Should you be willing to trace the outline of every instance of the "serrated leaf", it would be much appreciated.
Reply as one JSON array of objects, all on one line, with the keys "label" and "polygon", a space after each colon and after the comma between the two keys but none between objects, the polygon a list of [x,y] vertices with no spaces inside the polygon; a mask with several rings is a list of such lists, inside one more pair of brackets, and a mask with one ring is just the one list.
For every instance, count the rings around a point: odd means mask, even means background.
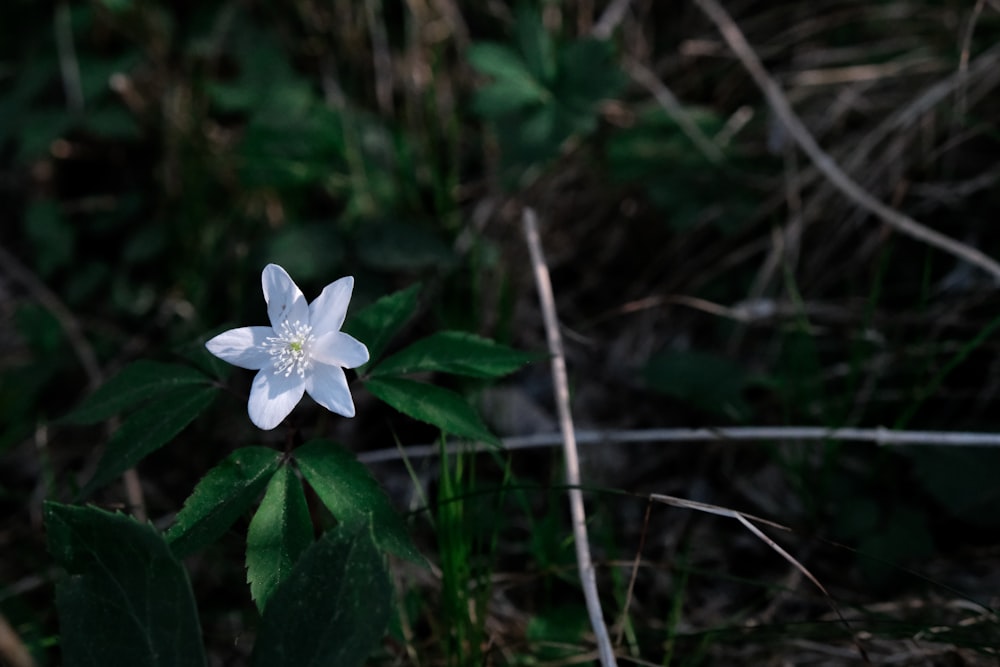
[{"label": "serrated leaf", "polygon": [[289,577],[273,594],[264,612],[251,660],[252,667],[319,667],[330,665],[349,667],[363,664],[384,635],[391,614],[392,588],[383,557],[376,547],[367,525],[350,527],[340,526],[328,531],[304,553]]},{"label": "serrated leaf", "polygon": [[[494,78],[493,82],[483,87],[477,94],[476,107],[478,112],[485,117],[494,118],[525,106],[548,103],[551,99],[551,94],[533,74],[519,55],[506,46],[493,43],[482,43],[471,46],[468,52],[469,62],[475,69]],[[497,94],[501,90],[503,95]]]},{"label": "serrated leaf", "polygon": [[380,377],[366,380],[365,385],[372,394],[399,411],[413,418],[433,425],[445,432],[457,436],[499,445],[500,441],[487,429],[474,409],[459,395],[454,392],[444,388],[403,378],[391,377]]},{"label": "serrated leaf", "polygon": [[340,523],[348,527],[357,527],[371,522],[374,538],[380,547],[404,558],[423,564],[424,560],[411,541],[403,521],[366,466],[359,462],[353,453],[334,442],[323,440],[314,440],[294,450],[294,457],[303,476],[323,503]]},{"label": "serrated leaf", "polygon": [[248,510],[260,495],[280,464],[282,454],[272,449],[263,447],[247,447],[236,450],[203,477],[176,517],[174,525],[167,531],[166,538],[177,557],[184,557],[197,551],[219,538],[236,520]]},{"label": "serrated leaf", "polygon": [[551,82],[557,74],[555,54],[555,46],[552,36],[547,30],[540,14],[534,7],[524,3],[520,3],[515,10],[515,35],[528,68],[534,77],[544,82]]},{"label": "serrated leaf", "polygon": [[432,371],[448,373],[486,379],[498,378],[513,372],[529,362],[539,359],[540,355],[523,352],[470,333],[455,331],[442,331],[418,341],[381,362],[378,367],[371,372],[370,376],[401,375]]},{"label": "serrated leaf", "polygon": [[408,288],[381,298],[357,313],[345,322],[343,330],[368,346],[371,361],[358,369],[359,374],[377,362],[391,339],[413,315],[416,309],[420,286],[416,284]]},{"label": "serrated leaf", "polygon": [[616,97],[627,81],[616,60],[613,47],[610,42],[583,38],[568,45],[559,53],[559,67],[560,75],[556,93],[560,104],[569,111],[575,132],[589,132],[596,124],[601,101]]},{"label": "serrated leaf", "polygon": [[80,497],[85,497],[113,480],[173,438],[210,405],[217,392],[214,387],[187,388],[183,387],[161,394],[155,402],[144,406],[128,416],[111,438],[93,476],[80,493]]},{"label": "serrated leaf", "polygon": [[114,514],[92,507],[71,506],[48,502],[45,507],[49,549],[56,563],[71,575],[56,583],[56,603],[59,615],[62,664],[68,667],[105,667],[109,665],[141,665],[153,667],[192,667],[206,664],[195,603],[186,573],[160,535],[151,527],[122,514]]},{"label": "serrated leaf", "polygon": [[60,420],[68,423],[89,424],[104,420],[136,406],[163,392],[178,388],[210,383],[211,379],[200,371],[189,366],[139,360],[127,366],[83,401],[77,408]]},{"label": "serrated leaf", "polygon": [[251,586],[251,594],[259,610],[263,611],[274,590],[288,577],[299,558],[313,541],[312,523],[301,483],[290,466],[284,465],[272,476],[264,497],[248,528],[246,557],[247,579]]},{"label": "serrated leaf", "polygon": [[541,100],[534,92],[507,81],[495,81],[476,90],[473,100],[473,110],[480,116],[487,119],[498,119],[502,117],[513,115],[517,112],[541,105]]}]

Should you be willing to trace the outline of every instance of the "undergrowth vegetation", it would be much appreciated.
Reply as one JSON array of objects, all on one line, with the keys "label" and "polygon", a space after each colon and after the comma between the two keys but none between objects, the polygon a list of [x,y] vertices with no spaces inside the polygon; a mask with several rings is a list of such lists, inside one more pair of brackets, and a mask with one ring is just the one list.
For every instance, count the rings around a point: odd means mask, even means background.
[{"label": "undergrowth vegetation", "polygon": [[[1000,448],[948,444],[944,435],[896,443],[893,432],[1000,433],[1000,278],[971,255],[1000,258],[1000,4],[919,0],[725,3],[774,85],[765,89],[706,0],[429,0],[168,2],[164,0],[12,1],[0,5],[0,570],[0,665],[99,664],[63,655],[72,641],[56,587],[72,557],[59,551],[89,505],[150,520],[152,528],[118,514],[96,540],[148,539],[151,551],[184,562],[161,577],[191,580],[208,665],[248,665],[256,642],[273,635],[259,592],[283,605],[308,592],[309,580],[247,584],[248,544],[267,517],[243,510],[213,540],[192,535],[177,514],[208,471],[248,450],[271,481],[243,488],[247,503],[283,493],[315,534],[374,521],[374,543],[390,552],[391,606],[377,612],[389,630],[372,634],[370,665],[560,665],[597,663],[595,641],[580,591],[546,340],[520,219],[526,206],[537,211],[564,335],[593,556],[604,613],[620,663],[673,665],[996,664],[1000,641]],[[349,371],[357,416],[348,420],[303,403],[292,416],[295,428],[261,432],[245,417],[247,375],[227,376],[203,343],[226,328],[264,322],[258,276],[270,262],[285,267],[311,299],[339,276],[354,276],[354,299],[345,328],[386,364]],[[113,408],[64,418],[122,372],[180,379],[157,409],[186,409],[208,378],[230,391],[207,394],[171,441],[105,466],[123,417]],[[739,510],[793,529],[762,528],[795,562],[731,519],[658,502],[653,493]],[[353,466],[365,507],[332,511],[324,456]],[[958,242],[950,249],[880,214],[830,176],[830,166],[894,212]],[[771,434],[747,440],[734,427],[862,428],[858,439]],[[829,160],[812,156],[767,91],[784,99]],[[342,534],[307,552],[311,531],[295,550],[318,562],[356,543]],[[366,616],[344,614],[343,628],[367,638]],[[709,438],[662,433],[662,429],[716,429]],[[193,541],[170,552],[158,535]],[[408,401],[420,394],[446,417]]]}]

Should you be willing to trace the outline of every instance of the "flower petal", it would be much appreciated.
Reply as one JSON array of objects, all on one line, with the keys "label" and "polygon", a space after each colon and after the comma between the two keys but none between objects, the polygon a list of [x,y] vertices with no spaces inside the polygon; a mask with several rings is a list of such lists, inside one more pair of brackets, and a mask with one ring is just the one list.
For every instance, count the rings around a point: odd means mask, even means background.
[{"label": "flower petal", "polygon": [[331,411],[346,417],[353,417],[355,413],[355,408],[344,372],[340,367],[321,363],[315,363],[313,371],[305,380],[306,391],[317,403]]},{"label": "flower petal", "polygon": [[338,331],[319,336],[311,346],[310,353],[314,361],[324,364],[337,366],[345,368],[355,368],[369,361],[369,351],[365,345],[348,334]]},{"label": "flower petal", "polygon": [[262,286],[271,325],[275,329],[279,331],[283,322],[309,324],[309,309],[304,295],[284,269],[276,264],[267,264],[262,273]]},{"label": "flower petal", "polygon": [[354,280],[353,276],[346,276],[326,286],[320,295],[309,305],[310,317],[310,323],[315,334],[319,335],[330,332],[339,331],[344,321],[353,290]]},{"label": "flower petal", "polygon": [[219,334],[206,342],[206,348],[215,356],[229,363],[239,367],[254,370],[258,370],[268,365],[272,358],[263,345],[266,338],[274,335],[273,328],[256,326],[232,329]]},{"label": "flower petal", "polygon": [[255,425],[264,430],[271,430],[284,420],[301,399],[307,383],[301,377],[294,373],[287,377],[281,373],[275,373],[272,367],[268,366],[259,371],[255,377],[252,386],[248,403],[248,413],[251,420]]}]

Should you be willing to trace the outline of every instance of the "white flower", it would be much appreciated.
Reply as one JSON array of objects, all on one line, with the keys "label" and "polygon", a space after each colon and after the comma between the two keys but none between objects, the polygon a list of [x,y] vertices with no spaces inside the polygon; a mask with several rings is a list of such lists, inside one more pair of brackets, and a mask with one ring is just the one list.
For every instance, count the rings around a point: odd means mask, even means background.
[{"label": "white flower", "polygon": [[269,263],[262,272],[262,285],[271,327],[256,326],[233,329],[217,335],[206,343],[207,349],[215,356],[233,365],[258,371],[251,388],[248,410],[251,421],[261,429],[273,429],[290,413],[306,392],[318,403],[329,410],[346,417],[354,417],[355,409],[343,368],[356,368],[369,360],[369,352],[364,344],[340,330],[345,318],[354,283],[353,277],[344,277],[326,286],[318,298],[309,305],[298,287],[282,267]]}]

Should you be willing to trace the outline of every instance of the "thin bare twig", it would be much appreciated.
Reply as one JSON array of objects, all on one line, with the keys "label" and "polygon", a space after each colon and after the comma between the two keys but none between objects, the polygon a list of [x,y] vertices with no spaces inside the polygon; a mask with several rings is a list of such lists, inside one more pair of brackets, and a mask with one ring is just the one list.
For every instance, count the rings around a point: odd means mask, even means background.
[{"label": "thin bare twig", "polygon": [[[83,333],[82,328],[73,313],[49,287],[7,250],[0,246],[0,269],[30,293],[57,321],[87,376],[89,387],[92,391],[102,384],[104,377],[93,350]],[[137,471],[133,468],[123,473],[127,500],[136,518],[143,522],[146,518],[145,506],[140,480]]]},{"label": "thin bare twig", "polygon": [[591,31],[591,35],[597,39],[605,40],[611,37],[615,29],[623,20],[631,0],[613,0],[604,11]]},{"label": "thin bare twig", "polygon": [[[951,446],[1000,447],[1000,433],[924,431],[896,431],[885,428],[830,428],[820,427],[778,426],[774,427],[730,427],[687,429],[591,430],[575,432],[575,439],[578,445],[592,445],[614,443],[678,443],[693,444],[702,442],[803,441],[823,442],[838,441],[867,442],[882,446]],[[439,444],[411,446],[399,449],[389,448],[359,453],[359,461],[368,464],[397,460],[402,458],[417,459],[437,456],[440,452]],[[504,449],[511,451],[550,448],[563,442],[561,433],[541,433],[528,436],[506,438],[502,440]],[[465,443],[450,443],[445,452],[469,451]],[[479,452],[492,451],[495,446],[479,442],[473,451]]]},{"label": "thin bare twig", "polygon": [[819,145],[792,109],[784,93],[769,74],[737,25],[716,0],[694,0],[700,9],[712,20],[726,42],[742,63],[763,93],[774,112],[783,123],[790,135],[818,169],[842,194],[901,233],[939,249],[982,269],[1000,281],[1000,264],[977,249],[957,241],[936,231],[897,211],[878,200],[851,179]]},{"label": "thin bare twig", "polygon": [[575,433],[569,402],[569,389],[565,360],[551,283],[540,242],[535,212],[527,207],[523,213],[524,232],[529,249],[552,361],[552,366],[555,400],[558,410],[562,438],[573,531],[578,567],[591,625],[597,642],[602,667],[618,666],[604,619],[596,584],[596,578],[590,552],[587,530]]},{"label": "thin bare twig", "polygon": [[631,573],[624,600],[620,617],[617,623],[618,631],[616,638],[616,644],[621,644],[626,630],[629,610],[633,596],[638,576],[640,566],[642,562],[642,554],[645,545],[652,508],[652,499],[650,499],[645,511],[642,530],[640,532],[640,538],[632,565]]},{"label": "thin bare twig", "polygon": [[23,287],[55,318],[66,337],[85,373],[91,390],[95,389],[101,384],[102,374],[94,352],[84,336],[80,324],[74,315],[55,293],[50,290],[30,269],[23,264],[10,252],[0,245],[0,269]]},{"label": "thin bare twig", "polygon": [[[864,165],[868,165],[869,173],[873,167],[872,155],[876,147],[883,142],[893,133],[902,131],[916,123],[918,118],[943,102],[962,86],[966,86],[966,82],[976,80],[980,82],[979,97],[983,96],[994,88],[1000,80],[996,73],[1000,64],[1000,42],[986,49],[970,62],[965,73],[960,70],[926,88],[907,104],[895,110],[887,116],[872,130],[864,135],[841,160],[841,169],[848,173],[855,173]],[[821,188],[810,198],[805,215],[807,219],[820,215],[827,205],[827,199],[837,188],[828,182],[827,187]],[[804,187],[822,175],[816,167],[802,171],[800,187]]]},{"label": "thin bare twig", "polygon": [[724,158],[722,151],[709,137],[705,135],[693,120],[691,116],[667,86],[657,77],[655,73],[638,61],[627,58],[623,66],[630,77],[649,91],[667,114],[707,159],[714,164],[720,164]]},{"label": "thin bare twig", "polygon": [[968,105],[966,85],[971,47],[971,43],[976,24],[984,8],[985,0],[978,0],[971,13],[960,47],[960,59],[958,73],[960,82],[958,87],[956,103],[957,109],[954,122],[956,126],[963,120],[968,109]]},{"label": "thin bare twig", "polygon": [[374,72],[376,100],[380,111],[387,116],[393,112],[392,84],[392,61],[382,7],[380,0],[364,2],[373,54],[372,59]]},{"label": "thin bare twig", "polygon": [[27,648],[19,636],[2,614],[0,614],[0,656],[2,664],[8,664],[12,667],[32,667],[36,664]]},{"label": "thin bare twig", "polygon": [[[954,171],[956,163],[960,158],[957,151],[948,150],[962,141],[963,127],[966,123],[968,111],[968,74],[971,50],[971,44],[977,23],[985,7],[985,0],[978,0],[972,10],[959,44],[959,63],[956,73],[958,83],[955,94],[955,109],[948,124],[947,140],[939,150],[944,153],[944,173],[950,173]],[[962,197],[956,193],[952,197]]]}]

